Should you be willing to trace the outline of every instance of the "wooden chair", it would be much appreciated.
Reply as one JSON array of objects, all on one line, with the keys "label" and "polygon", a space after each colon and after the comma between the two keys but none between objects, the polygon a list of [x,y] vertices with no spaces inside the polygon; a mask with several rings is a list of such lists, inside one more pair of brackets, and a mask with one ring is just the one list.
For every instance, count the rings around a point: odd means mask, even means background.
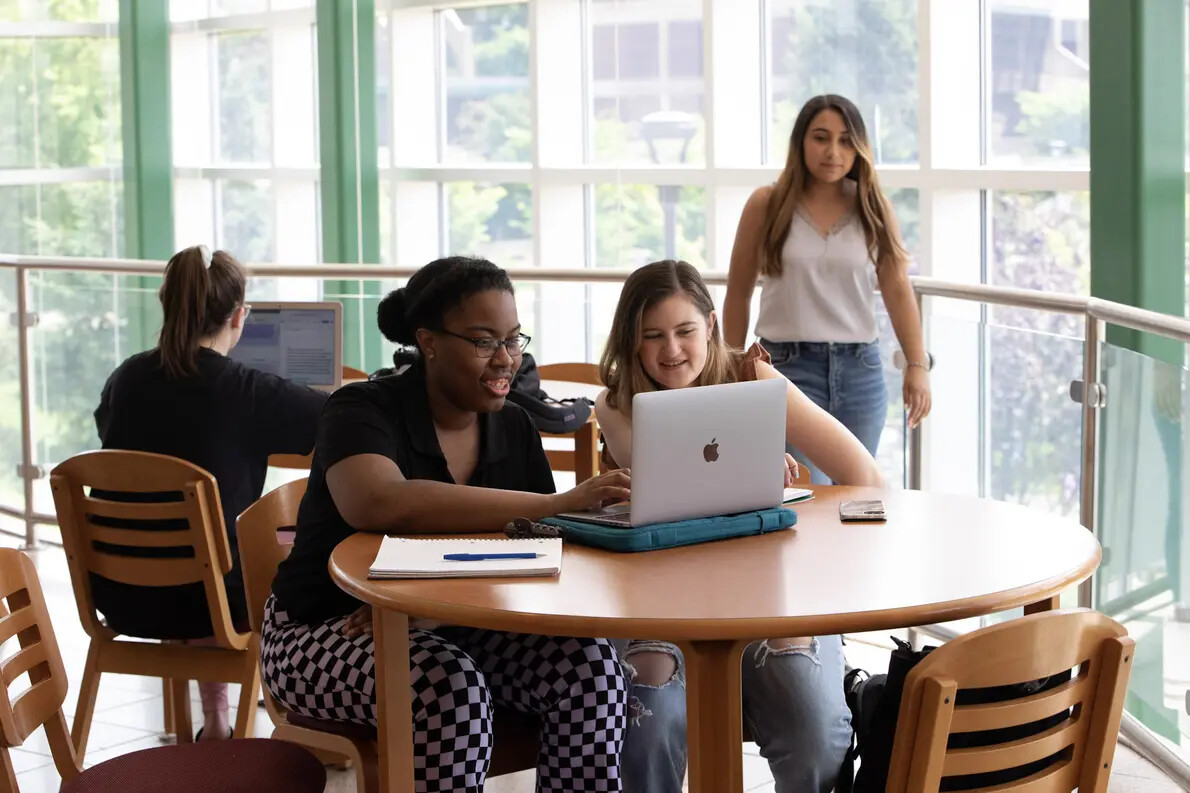
[{"label": "wooden chair", "polygon": [[538,366],[538,372],[542,380],[550,380],[572,382],[593,385],[602,385],[599,374],[599,368],[597,364],[584,362],[565,362],[567,363],[543,364]]},{"label": "wooden chair", "polygon": [[[21,746],[38,727],[44,727],[52,757],[66,793],[80,793],[119,790],[129,793],[152,790],[165,792],[202,790],[321,791],[325,784],[325,771],[309,753],[299,747],[273,741],[219,741],[181,746],[160,747],[127,754],[84,771],[70,736],[62,708],[68,689],[66,674],[35,567],[26,554],[14,549],[0,549],[0,644],[16,638],[21,648],[0,662],[3,691],[0,701],[0,793],[18,793],[19,789],[9,749]],[[14,696],[8,690],[27,673],[30,686]]]},{"label": "wooden chair", "polygon": [[[251,627],[258,644],[266,604],[278,566],[291,550],[293,540],[278,533],[296,524],[298,507],[306,489],[307,479],[301,479],[286,484],[268,493],[241,514],[237,521],[237,532]],[[262,686],[265,707],[275,726],[273,737],[299,744],[312,750],[326,761],[338,763],[340,758],[346,758],[355,766],[357,790],[361,793],[376,793],[379,789],[376,728],[372,727],[314,719],[291,713],[272,697],[266,686]],[[495,750],[488,776],[496,776],[535,767],[538,753],[540,725],[537,720],[512,711],[498,710],[495,717]]]},{"label": "wooden chair", "polygon": [[[599,473],[598,427],[593,414],[586,425],[571,433],[557,434],[542,432],[542,438],[569,438],[573,440],[573,448],[557,449],[546,449],[547,458],[553,471],[575,471],[577,484]],[[601,385],[598,365],[590,363],[557,363],[537,366],[540,379],[572,382],[593,385]]]},{"label": "wooden chair", "polygon": [[[1058,755],[1048,765],[1015,783],[973,788],[977,791],[1018,791],[1022,793],[1066,793],[1077,788],[1082,793],[1106,792],[1135,645],[1121,625],[1096,612],[1081,610],[1036,614],[972,632],[945,644],[916,665],[906,679],[887,784],[887,793],[919,793],[939,790],[941,779],[1019,768]],[[948,748],[949,736],[1028,724],[1070,709],[1064,720],[1036,735],[974,748]],[[1041,679],[1074,669],[1071,680],[1051,689],[1017,699],[989,704],[963,704],[963,690],[1003,686]]]},{"label": "wooden chair", "polygon": [[[72,734],[78,758],[84,757],[101,674],[109,672],[162,678],[167,689],[167,732],[172,718],[178,743],[191,742],[189,681],[241,683],[234,737],[252,737],[258,690],[258,643],[251,633],[238,633],[232,622],[222,575],[231,570],[232,560],[215,477],[193,464],[170,456],[132,451],[102,450],[78,454],[53,469],[50,480],[80,618],[90,641]],[[205,591],[217,646],[196,646],[175,642],[124,641],[98,617],[92,595],[90,574],[128,584],[162,588],[201,582]],[[96,548],[97,543],[142,549],[182,547],[194,551],[191,558],[147,558],[115,554]],[[181,493],[180,502],[134,503],[98,499],[87,495],[90,489],[128,493]],[[94,518],[134,521],[184,520],[187,528],[173,531],[146,531],[97,525]]]},{"label": "wooden chair", "polygon": [[341,369],[342,375],[342,381],[345,382],[360,380],[367,380],[369,376],[367,372],[357,368],[344,365]]},{"label": "wooden chair", "polygon": [[[296,524],[297,514],[308,480],[303,478],[285,484],[265,495],[241,514],[237,520],[237,534],[251,630],[259,643],[265,607],[277,569],[292,548],[292,537],[281,534]],[[274,726],[273,738],[290,741],[312,750],[325,761],[344,766],[344,759],[356,768],[356,786],[360,793],[378,791],[378,763],[375,737],[346,735],[342,730],[318,729],[289,721],[289,711],[273,698],[267,687],[262,684],[261,693],[265,708]]]}]

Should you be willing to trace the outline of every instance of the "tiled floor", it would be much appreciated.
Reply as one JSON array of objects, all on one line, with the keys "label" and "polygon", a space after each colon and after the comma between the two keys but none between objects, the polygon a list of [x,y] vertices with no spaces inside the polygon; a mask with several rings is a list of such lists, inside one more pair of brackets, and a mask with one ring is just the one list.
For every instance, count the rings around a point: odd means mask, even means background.
[{"label": "tiled floor", "polygon": [[[160,680],[106,674],[101,684],[85,763],[89,766],[126,752],[162,745],[162,701]],[[70,689],[65,707],[68,718],[72,720],[88,642],[81,628],[62,550],[48,546],[30,555],[37,565],[70,682]],[[43,733],[39,730],[21,748],[10,751],[22,793],[50,793],[58,790],[60,782]],[[1108,789],[1112,793],[1172,793],[1179,788],[1151,765],[1121,746],[1116,755],[1116,769]],[[745,791],[773,791],[773,782],[767,766],[754,744],[746,744],[743,749]],[[878,642],[880,637],[859,637],[848,644],[849,662],[871,670],[880,670],[888,661],[883,649],[864,642]],[[485,793],[533,793],[532,771],[489,780]],[[355,789],[353,773],[330,771],[327,792],[346,793]],[[272,731],[267,717],[261,709],[257,713],[257,735],[266,736]],[[192,689],[196,722],[201,719],[197,691]],[[0,534],[0,546],[16,547],[17,541]],[[233,685],[230,702],[236,702],[236,689]]]}]

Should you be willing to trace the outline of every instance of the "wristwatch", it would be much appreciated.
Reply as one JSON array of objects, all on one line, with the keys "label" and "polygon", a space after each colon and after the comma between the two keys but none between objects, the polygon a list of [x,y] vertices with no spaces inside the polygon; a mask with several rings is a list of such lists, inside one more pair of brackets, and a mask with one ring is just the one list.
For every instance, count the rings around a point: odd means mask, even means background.
[{"label": "wristwatch", "polygon": [[908,361],[902,351],[898,349],[894,354],[894,364],[897,369],[906,370],[910,367],[920,367],[928,372],[933,369],[935,361],[932,353],[926,352],[926,361]]}]

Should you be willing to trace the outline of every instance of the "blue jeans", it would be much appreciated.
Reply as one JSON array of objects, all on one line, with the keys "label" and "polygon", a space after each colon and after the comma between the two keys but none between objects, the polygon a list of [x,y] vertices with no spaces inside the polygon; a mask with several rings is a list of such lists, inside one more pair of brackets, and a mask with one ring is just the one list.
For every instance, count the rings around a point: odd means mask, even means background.
[{"label": "blue jeans", "polygon": [[[863,445],[875,457],[887,414],[888,401],[880,352],[877,343],[773,342],[762,339],[761,344],[770,354],[773,366],[791,381],[816,404],[840,421]],[[805,454],[790,446],[787,451],[810,469],[812,483],[829,485],[830,479],[811,463]]]},{"label": "blue jeans", "polygon": [[[746,648],[742,668],[742,698],[744,723],[769,765],[775,781],[775,793],[831,793],[851,738],[850,715],[843,692],[844,658],[842,640],[838,635],[813,638],[809,645],[773,651],[766,642],[756,642]],[[633,682],[629,700],[629,723],[621,756],[624,793],[680,793],[687,764],[685,671],[680,650],[672,644],[654,641],[634,641],[626,643],[616,642],[630,678],[635,676],[631,658],[635,652],[668,652],[677,660],[677,671],[669,681],[658,687]]]}]

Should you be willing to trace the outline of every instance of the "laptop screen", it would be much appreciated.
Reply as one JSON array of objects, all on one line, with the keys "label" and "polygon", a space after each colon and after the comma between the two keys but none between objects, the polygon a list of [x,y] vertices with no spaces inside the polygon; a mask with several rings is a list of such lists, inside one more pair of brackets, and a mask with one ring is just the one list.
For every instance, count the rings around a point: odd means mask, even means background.
[{"label": "laptop screen", "polygon": [[339,331],[336,320],[337,312],[331,307],[274,307],[255,308],[250,312],[239,341],[230,354],[231,358],[247,366],[282,377],[300,384],[316,387],[332,387],[340,382],[339,366],[335,356]]}]

